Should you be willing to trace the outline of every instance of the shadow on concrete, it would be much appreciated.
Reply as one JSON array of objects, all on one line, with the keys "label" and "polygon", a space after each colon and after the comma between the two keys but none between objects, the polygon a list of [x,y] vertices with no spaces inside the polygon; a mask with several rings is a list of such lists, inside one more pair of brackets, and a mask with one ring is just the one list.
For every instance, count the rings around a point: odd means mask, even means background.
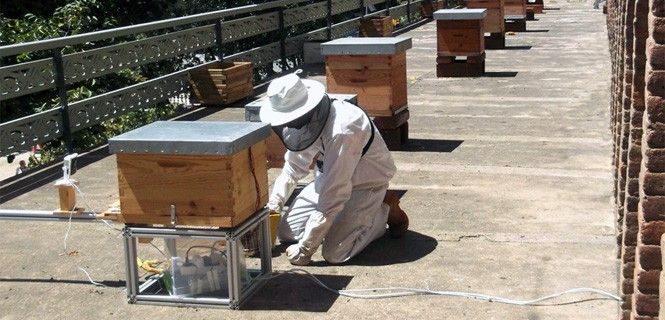
[{"label": "shadow on concrete", "polygon": [[519,73],[518,72],[506,71],[500,71],[498,72],[486,72],[484,73],[484,77],[497,78],[504,78],[517,77],[515,76]]},{"label": "shadow on concrete", "polygon": [[343,264],[344,265],[373,266],[380,266],[407,263],[419,260],[434,251],[438,244],[437,240],[432,237],[410,230],[409,230],[403,238],[397,239],[393,239],[387,236],[380,238],[373,242],[364,250],[355,257]]},{"label": "shadow on concrete", "polygon": [[[327,312],[338,298],[339,295],[326,290],[318,286],[311,280],[302,275],[286,274],[272,279],[242,306],[242,310],[280,310],[314,312]],[[351,281],[353,276],[333,275],[325,275],[315,274],[316,277],[327,286],[333,289],[344,289]]]},{"label": "shadow on concrete", "polygon": [[529,50],[533,47],[529,45],[523,45],[521,46],[507,46],[500,50]]},{"label": "shadow on concrete", "polygon": [[545,33],[549,32],[549,29],[526,29],[528,30],[520,31],[518,32],[520,33]]},{"label": "shadow on concrete", "polygon": [[424,139],[414,139],[412,138],[408,140],[407,144],[402,147],[402,151],[421,152],[452,152],[463,143],[463,140],[446,140]]},{"label": "shadow on concrete", "polygon": [[[52,278],[46,279],[38,279],[16,278],[0,278],[0,283],[6,282],[9,283],[38,283],[51,284],[56,283],[71,284],[90,285],[94,285],[90,281],[80,280],[76,280],[56,279]],[[118,288],[122,288],[126,287],[126,282],[123,280],[112,281],[107,280],[103,281],[96,281],[105,286],[109,287]]]}]

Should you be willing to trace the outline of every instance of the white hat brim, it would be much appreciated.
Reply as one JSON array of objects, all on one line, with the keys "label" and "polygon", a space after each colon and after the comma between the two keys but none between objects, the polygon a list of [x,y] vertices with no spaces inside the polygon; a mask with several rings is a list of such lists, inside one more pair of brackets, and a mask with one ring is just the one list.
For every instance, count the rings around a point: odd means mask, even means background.
[{"label": "white hat brim", "polygon": [[285,124],[299,118],[315,108],[321,101],[325,93],[325,88],[323,84],[317,81],[305,79],[301,79],[308,92],[306,102],[301,106],[290,112],[281,112],[274,110],[269,99],[265,99],[261,107],[259,115],[262,122],[270,123],[273,126],[277,126]]}]

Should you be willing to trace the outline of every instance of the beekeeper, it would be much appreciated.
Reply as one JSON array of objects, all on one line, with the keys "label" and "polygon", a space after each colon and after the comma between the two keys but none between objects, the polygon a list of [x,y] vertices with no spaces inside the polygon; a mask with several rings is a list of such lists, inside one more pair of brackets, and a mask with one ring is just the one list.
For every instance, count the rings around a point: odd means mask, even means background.
[{"label": "beekeeper", "polygon": [[321,83],[300,78],[297,72],[272,80],[267,90],[267,98],[260,111],[261,122],[268,122],[287,148],[284,167],[274,184],[268,205],[270,210],[280,212],[296,187],[298,181],[306,177],[315,158],[317,172],[314,181],[306,186],[295,199],[287,212],[282,212],[278,234],[280,241],[295,243],[287,248],[286,254],[293,265],[306,265],[311,261],[311,257],[322,244],[322,258],[331,263],[341,263],[356,255],[374,240],[385,234],[387,225],[392,237],[401,237],[408,229],[408,217],[399,207],[397,196],[391,192],[387,193],[389,182],[396,170],[393,160],[381,136],[366,113],[356,105],[343,101],[330,99]]}]

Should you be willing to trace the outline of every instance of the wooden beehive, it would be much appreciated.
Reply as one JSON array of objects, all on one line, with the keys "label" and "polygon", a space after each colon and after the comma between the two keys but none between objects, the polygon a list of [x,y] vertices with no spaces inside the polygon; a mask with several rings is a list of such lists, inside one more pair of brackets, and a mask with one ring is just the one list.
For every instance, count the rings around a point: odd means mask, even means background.
[{"label": "wooden beehive", "polygon": [[268,124],[244,122],[180,122],[170,121],[154,123],[111,139],[109,145],[111,152],[116,153],[121,214],[121,220],[128,224],[171,224],[171,205],[175,206],[177,225],[232,227],[238,225],[266,205],[268,198],[268,189],[265,140],[271,132]]},{"label": "wooden beehive", "polygon": [[399,109],[407,105],[406,60],[406,50],[411,47],[411,38],[344,38],[322,44],[322,52],[326,57],[326,71],[327,91],[331,93],[350,93],[357,94],[358,105],[366,111],[370,116],[391,116]]},{"label": "wooden beehive", "polygon": [[496,33],[501,33],[505,32],[505,26],[504,19],[505,15],[504,10],[504,0],[466,0],[466,8],[482,8],[487,9],[487,15],[484,21],[484,28],[485,32]]},{"label": "wooden beehive", "polygon": [[217,63],[195,69],[189,72],[189,79],[192,90],[191,100],[195,103],[208,104],[229,104],[249,96],[253,94],[253,74],[251,62],[226,62],[222,63]]},{"label": "wooden beehive", "polygon": [[434,13],[434,17],[437,21],[437,52],[438,56],[477,56],[485,52],[484,39],[484,25],[483,20],[487,9],[449,9],[447,10],[440,10]]},{"label": "wooden beehive", "polygon": [[361,36],[366,37],[391,37],[394,28],[391,16],[383,16],[381,17],[365,17],[360,19],[360,32]]},{"label": "wooden beehive", "polygon": [[504,15],[507,16],[526,16],[526,0],[505,0],[505,4]]}]

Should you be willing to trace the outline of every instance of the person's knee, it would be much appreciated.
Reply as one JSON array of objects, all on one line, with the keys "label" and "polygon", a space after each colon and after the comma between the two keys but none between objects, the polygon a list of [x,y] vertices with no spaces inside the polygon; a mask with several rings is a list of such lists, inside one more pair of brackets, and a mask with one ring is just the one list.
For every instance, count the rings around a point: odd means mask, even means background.
[{"label": "person's knee", "polygon": [[322,255],[325,261],[332,264],[340,264],[345,262],[349,260],[350,258],[350,252],[343,252],[340,250],[336,250],[332,249],[332,251],[328,246],[324,246],[322,250]]}]

